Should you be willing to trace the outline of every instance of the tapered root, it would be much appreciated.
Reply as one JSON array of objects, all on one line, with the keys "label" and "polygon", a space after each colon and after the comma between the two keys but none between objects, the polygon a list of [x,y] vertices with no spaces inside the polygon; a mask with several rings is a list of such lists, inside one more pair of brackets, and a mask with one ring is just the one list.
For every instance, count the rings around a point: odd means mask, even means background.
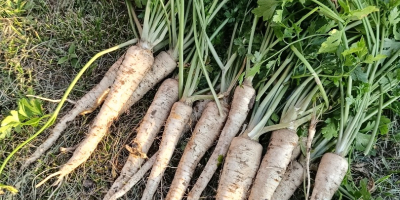
[{"label": "tapered root", "polygon": [[226,118],[227,109],[223,109],[223,113],[219,113],[217,106],[215,102],[209,102],[200,119],[196,125],[189,142],[187,144],[179,164],[169,191],[167,195],[166,200],[181,200],[188,186],[196,167],[200,160],[213,143],[217,138],[224,123]]},{"label": "tapered root", "polygon": [[120,111],[123,107],[125,102],[129,99],[141,80],[153,63],[153,56],[151,52],[137,46],[133,46],[128,49],[120,68],[117,72],[117,76],[109,94],[89,130],[89,132],[84,140],[79,144],[72,157],[68,161],[60,170],[60,178],[61,178],[70,173],[80,165],[86,161],[94,151],[99,143],[106,134],[113,121],[118,117]]},{"label": "tapered root", "polygon": [[148,200],[153,199],[154,194],[157,189],[162,177],[173,154],[175,148],[183,132],[185,124],[188,123],[190,116],[192,112],[192,107],[188,105],[183,102],[176,102],[173,106],[170,114],[166,123],[162,138],[158,155],[147,182],[145,191],[143,193],[142,200]]},{"label": "tapered root", "polygon": [[[101,82],[77,102],[74,108],[63,117],[54,128],[48,139],[41,145],[37,149],[25,162],[22,166],[21,169],[25,168],[35,161],[46,151],[51,147],[60,136],[67,126],[67,123],[73,120],[81,113],[85,114],[85,111],[94,110],[95,106],[100,105],[99,100],[101,96],[114,82],[118,70],[123,60],[124,56],[122,56],[112,66],[107,72]],[[176,63],[172,57],[167,52],[161,51],[155,59],[152,68],[146,74],[134,92],[124,106],[119,112],[120,115],[142,98],[148,91],[172,72],[176,67]]]},{"label": "tapered root", "polygon": [[296,161],[292,161],[285,173],[279,185],[276,189],[273,195],[272,200],[288,200],[292,196],[299,186],[303,183],[304,173],[304,169],[302,165],[298,162]]},{"label": "tapered root", "polygon": [[161,128],[164,124],[167,118],[173,104],[175,102],[178,100],[178,82],[174,79],[167,79],[162,83],[157,92],[152,102],[137,131],[137,135],[133,142],[131,146],[127,145],[130,152],[128,159],[123,168],[119,177],[115,181],[107,193],[104,199],[108,199],[126,183],[130,178],[139,168],[147,156],[147,153],[156,136],[159,132]]},{"label": "tapered root", "polygon": [[250,200],[271,199],[283,176],[289,163],[292,156],[293,151],[297,145],[299,138],[294,130],[286,129],[282,129],[273,132],[270,141],[266,154],[263,159],[259,169],[255,180],[253,184],[249,198]]},{"label": "tapered root", "polygon": [[90,110],[94,110],[98,106],[99,106],[106,96],[107,96],[109,88],[113,83],[116,77],[117,72],[123,60],[124,56],[121,56],[112,66],[106,73],[101,81],[91,90],[87,93],[79,100],[76,103],[72,110],[71,110],[63,117],[58,122],[53,129],[51,134],[46,141],[41,144],[36,150],[25,162],[22,166],[21,169],[28,167],[31,163],[35,162],[39,157],[53,145],[60,136],[63,131],[67,128],[67,123],[75,119],[78,115],[86,112]]},{"label": "tapered root", "polygon": [[145,75],[137,88],[130,97],[128,101],[125,103],[123,109],[121,109],[120,114],[121,114],[131,107],[134,104],[138,101],[151,89],[158,83],[168,76],[171,73],[176,69],[176,63],[172,56],[168,53],[164,51],[162,51],[154,58],[154,62],[150,70]]},{"label": "tapered root", "polygon": [[[40,183],[35,186],[37,188],[44,184],[45,183],[50,179],[53,177],[60,175],[62,173],[59,171],[50,175],[46,178],[40,182]],[[55,182],[57,183],[60,181]]]},{"label": "tapered root", "polygon": [[346,159],[336,154],[332,153],[326,153],[322,158],[320,163],[318,169],[315,181],[315,185],[312,193],[311,200],[328,200],[332,198],[334,194],[338,189],[343,179],[346,174],[348,167],[348,163]]},{"label": "tapered root", "polygon": [[217,200],[223,200],[227,199],[232,200],[242,200],[246,199],[251,184],[259,166],[262,153],[262,145],[255,141],[250,140],[246,138],[237,137],[233,139],[233,140],[230,146],[219,182],[218,189],[216,197]]},{"label": "tapered root", "polygon": [[145,174],[153,165],[156,159],[157,155],[157,153],[154,155],[144,164],[141,167],[132,177],[130,177],[128,182],[118,191],[109,198],[106,199],[114,200],[122,196],[128,192],[134,185],[142,179]]},{"label": "tapered root", "polygon": [[249,110],[251,109],[254,98],[255,92],[254,88],[250,85],[244,83],[243,85],[235,89],[234,95],[229,113],[224,127],[219,138],[216,146],[213,153],[210,158],[197,181],[188,195],[188,200],[198,200],[200,197],[202,192],[206,187],[217,169],[219,165],[220,158],[225,156],[231,143],[232,139],[236,136],[245,120],[247,117]]}]

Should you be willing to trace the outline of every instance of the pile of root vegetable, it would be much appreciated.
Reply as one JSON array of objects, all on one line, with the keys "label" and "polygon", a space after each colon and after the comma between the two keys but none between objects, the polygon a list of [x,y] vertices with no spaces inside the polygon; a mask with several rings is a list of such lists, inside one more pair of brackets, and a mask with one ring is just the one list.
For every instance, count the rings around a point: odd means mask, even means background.
[{"label": "pile of root vegetable", "polygon": [[[380,128],[384,110],[400,98],[400,33],[399,24],[400,20],[399,1],[385,0],[299,0],[263,0],[253,1],[149,0],[141,6],[126,0],[132,30],[137,38],[103,51],[96,55],[84,66],[65,93],[58,106],[49,119],[38,132],[17,147],[1,163],[0,174],[14,154],[48,128],[52,133],[21,166],[22,170],[27,169],[43,155],[68,128],[68,124],[78,116],[99,109],[85,137],[76,147],[70,160],[53,173],[40,175],[41,182],[35,187],[50,187],[49,182],[56,186],[68,180],[68,175],[89,159],[102,139],[119,116],[136,103],[151,89],[158,85],[157,91],[132,140],[120,148],[126,148],[130,153],[118,177],[110,187],[103,199],[117,199],[123,196],[141,180],[146,181],[146,188],[140,196],[144,200],[153,198],[180,140],[185,135],[189,138],[177,166],[173,166],[175,175],[172,182],[162,184],[169,189],[164,199],[202,199],[202,193],[214,175],[219,174],[218,188],[215,192],[215,199],[289,199],[302,184],[306,199],[321,200],[332,199],[349,170],[351,159],[348,154],[353,151],[361,151],[368,156],[373,150],[374,144],[384,132]],[[127,50],[108,70],[101,82],[80,99],[67,114],[58,118],[58,114],[77,81],[94,60],[105,54],[129,46]],[[160,133],[161,141],[158,147],[151,146]],[[149,154],[150,148],[158,148],[157,152]],[[198,164],[202,160],[206,162],[204,166]],[[195,171],[201,171],[197,177]]]}]

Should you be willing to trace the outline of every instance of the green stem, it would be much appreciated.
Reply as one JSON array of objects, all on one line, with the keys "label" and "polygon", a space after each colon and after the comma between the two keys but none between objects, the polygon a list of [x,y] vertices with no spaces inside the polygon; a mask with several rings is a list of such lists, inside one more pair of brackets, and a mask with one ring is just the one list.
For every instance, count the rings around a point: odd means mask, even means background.
[{"label": "green stem", "polygon": [[238,25],[237,21],[234,26],[234,29],[233,30],[231,39],[230,44],[228,50],[228,57],[231,55],[232,49],[234,42],[236,32]]},{"label": "green stem", "polygon": [[260,133],[255,136],[255,138],[259,138],[262,134],[276,130],[285,129],[285,128],[295,130],[301,125],[311,120],[311,115],[308,115],[304,117],[296,120],[294,121],[277,124],[264,127],[260,132]]},{"label": "green stem", "polygon": [[150,7],[151,1],[148,1],[146,5],[144,20],[142,33],[141,38],[141,40],[146,41],[148,41],[149,31],[150,26],[149,22],[150,14]]},{"label": "green stem", "polygon": [[315,8],[309,12],[305,15],[297,22],[296,23],[297,26],[300,26],[301,22],[303,21],[311,15],[318,10],[318,7]]},{"label": "green stem", "polygon": [[324,137],[322,141],[317,143],[317,145],[314,145],[313,144],[314,148],[310,156],[311,158],[311,162],[321,156],[325,153],[336,143],[337,143],[336,140],[330,142],[330,140],[328,140],[325,138]]},{"label": "green stem", "polygon": [[[171,26],[172,32],[171,30],[172,34],[171,32],[172,37],[171,40],[172,40],[172,44],[173,45],[170,45],[175,47],[177,44],[177,40],[178,40],[176,35],[177,31],[176,28],[175,11],[175,0],[170,1],[171,3]],[[179,8],[178,11],[179,13]]]},{"label": "green stem", "polygon": [[266,29],[262,43],[261,42],[260,52],[262,52],[266,50],[268,43],[269,45],[270,40],[274,34],[272,29],[269,23],[266,24]]},{"label": "green stem", "polygon": [[340,119],[339,132],[338,139],[339,143],[340,143],[343,137],[344,124],[346,121],[344,119],[344,113],[345,101],[344,94],[343,83],[341,79],[339,83],[340,85],[340,116],[341,114]]},{"label": "green stem", "polygon": [[351,133],[353,133],[348,135],[351,135],[351,138],[345,141],[348,143],[345,145],[345,150],[341,152],[337,152],[340,156],[344,157],[348,156],[347,155],[350,151],[351,145],[356,137],[360,129],[362,124],[361,122],[365,115],[365,113],[364,111],[360,117],[360,121],[359,119],[356,127]]},{"label": "green stem", "polygon": [[[285,105],[282,111],[282,113],[288,113],[289,108],[293,108],[297,100],[299,100],[299,96],[301,96],[301,94],[306,95],[309,90],[307,89],[305,89],[307,85],[313,78],[314,77],[310,77],[303,81],[301,85],[296,87],[296,89],[290,96],[288,100],[287,100]],[[313,85],[308,86],[311,87],[313,87]],[[307,92],[304,92],[305,91]]]},{"label": "green stem", "polygon": [[[264,63],[274,57],[280,54],[285,50],[293,45],[297,43],[313,37],[322,36],[326,36],[326,34],[314,34],[316,35],[307,36],[303,38],[297,40],[287,44],[287,45],[283,47],[278,51],[269,57],[258,63],[260,64],[260,65]],[[280,41],[276,41],[276,43],[275,42],[272,44],[270,45],[277,44]]]},{"label": "green stem", "polygon": [[141,33],[141,29],[140,24],[138,28],[140,35],[137,32],[135,28],[135,26],[133,21],[133,17],[135,14],[131,12],[133,11],[134,13],[134,10],[129,0],[125,0],[125,4],[126,2],[128,12],[129,20],[132,30],[136,38],[139,38],[140,37]]},{"label": "green stem", "polygon": [[350,24],[345,27],[344,31],[347,31],[357,26],[362,24],[362,21],[356,21]]},{"label": "green stem", "polygon": [[[207,23],[210,23],[213,19],[215,16],[219,11],[228,1],[229,0],[225,0],[223,1],[220,3],[219,3],[218,7],[214,10],[209,18],[207,18]],[[212,11],[212,9],[209,10]]]},{"label": "green stem", "polygon": [[270,117],[273,113],[280,102],[288,87],[286,86],[282,88],[282,89],[276,96],[272,101],[272,103],[269,107],[267,112],[266,112],[264,116],[261,120],[248,134],[249,137],[253,140],[257,141],[260,135],[259,133],[263,128],[267,122]]},{"label": "green stem", "polygon": [[[251,53],[253,40],[254,38],[255,29],[258,21],[258,17],[256,16],[254,16],[253,23],[251,30],[251,34],[250,35],[248,49],[247,54],[249,54],[250,56]],[[250,70],[250,59],[247,59],[246,71]]]},{"label": "green stem", "polygon": [[178,11],[179,29],[178,42],[179,54],[178,52],[179,60],[179,78],[178,82],[179,88],[178,86],[179,95],[179,99],[182,98],[184,85],[183,80],[184,82],[184,65],[183,60],[184,62],[183,55],[183,50],[184,29],[183,24],[184,26],[184,0],[182,0],[180,3]]},{"label": "green stem", "polygon": [[[198,55],[199,56],[200,66],[206,79],[208,85],[214,98],[220,113],[220,114],[224,113],[222,112],[222,108],[220,102],[218,101],[218,97],[213,87],[213,85],[208,75],[208,73],[205,67],[205,65],[203,59],[203,54],[199,51],[204,48],[201,48],[199,43],[198,38],[196,27],[196,18],[194,13],[193,20],[194,33],[195,43],[195,48]],[[195,10],[195,6],[194,4],[194,8]]]},{"label": "green stem", "polygon": [[343,19],[342,19],[333,11],[325,5],[320,2],[316,0],[311,0],[314,2],[319,5],[319,6],[327,11],[330,15],[330,17],[331,17],[336,20],[342,23],[344,23]]},{"label": "green stem", "polygon": [[380,119],[382,114],[383,106],[383,92],[380,96],[379,103],[378,112],[376,121],[374,129],[372,133],[371,138],[364,152],[364,155],[368,155],[370,151],[375,140],[375,137],[377,132],[380,125]]},{"label": "green stem", "polygon": [[192,96],[187,98],[186,100],[190,102],[194,102],[200,100],[204,100],[208,99],[209,100],[213,100],[214,98],[214,96],[212,95],[194,95]]},{"label": "green stem", "polygon": [[[352,97],[351,93],[352,89],[352,78],[350,75],[348,78],[348,83],[347,87],[346,96],[347,97],[351,99]],[[343,121],[346,122],[348,121],[349,114],[350,108],[350,104],[345,103],[347,104],[345,104],[344,116]]]},{"label": "green stem", "polygon": [[212,42],[213,38],[215,38],[216,35],[221,31],[224,26],[228,23],[229,19],[225,19],[227,20],[224,20],[214,32],[209,38]]},{"label": "green stem", "polygon": [[319,88],[325,102],[327,108],[329,108],[329,101],[327,97],[327,95],[323,86],[318,76],[312,67],[305,58],[297,49],[297,48],[292,45],[290,47],[292,50],[296,55],[303,63],[310,72],[314,78]]},{"label": "green stem", "polygon": [[[373,44],[374,43],[376,43],[375,38],[375,36],[371,26],[370,22],[367,17],[365,17],[362,19],[363,23],[366,27],[367,36],[371,36]],[[360,10],[363,9],[362,5],[360,1],[356,0],[355,2]]]},{"label": "green stem", "polygon": [[159,40],[163,40],[162,34],[167,31],[168,31],[168,26],[165,26],[166,22],[166,20],[162,20],[164,21],[161,21],[160,26],[158,26],[156,30],[151,30],[152,33],[150,37],[151,44],[156,45],[154,44],[155,42],[153,41]]},{"label": "green stem", "polygon": [[[282,84],[288,75],[290,70],[292,69],[288,68],[287,68],[275,85],[268,93],[268,94],[263,100],[259,106],[255,111],[256,111],[254,116],[251,120],[247,128],[253,131],[253,128],[257,126],[260,128],[262,128],[256,124],[258,124],[265,119],[265,113],[267,109],[271,109],[270,104],[275,101],[273,100],[276,98],[276,94],[278,94],[282,88]],[[263,126],[265,125],[266,121],[261,125]]]},{"label": "green stem", "polygon": [[344,43],[346,49],[349,49],[348,42],[346,34],[346,31],[344,31],[344,27],[343,27],[342,23],[339,23],[339,28],[342,32],[341,36]]},{"label": "green stem", "polygon": [[[390,99],[390,100],[386,102],[382,105],[382,109],[386,108],[388,106],[395,101],[396,101],[400,98],[400,94],[399,96],[396,96]],[[377,109],[373,111],[365,117],[363,119],[362,123],[363,123],[370,119],[371,117],[376,116],[377,112],[378,114],[379,109]]]},{"label": "green stem", "polygon": [[[191,96],[200,95],[201,95],[211,90],[209,89],[211,88],[207,88],[203,89],[199,91],[195,92],[193,90],[193,95]],[[214,88],[217,83],[220,73],[215,77],[215,78],[212,83],[212,84]]]},{"label": "green stem", "polygon": [[208,12],[208,15],[211,15],[215,8],[218,2],[218,0],[214,0],[213,3]]},{"label": "green stem", "polygon": [[[205,29],[205,27],[203,27],[202,30],[203,35],[201,36],[205,37],[207,45],[208,45],[210,51],[219,67],[220,67],[221,70],[224,70],[224,66],[215,49],[211,42],[210,38],[207,35]],[[227,19],[221,24],[224,25],[228,22],[228,19]]]},{"label": "green stem", "polygon": [[220,93],[226,92],[228,88],[227,87],[228,83],[227,85],[226,78],[227,78],[226,75],[227,72],[233,64],[237,56],[237,55],[235,52],[229,59],[228,61],[222,70],[221,85]]},{"label": "green stem", "polygon": [[[262,88],[258,93],[256,97],[256,101],[259,101],[260,99],[265,93],[275,80],[280,73],[284,70],[289,63],[291,63],[293,56],[293,54],[290,54],[285,60],[274,74],[269,80],[266,84],[266,85],[262,87]],[[292,65],[291,65],[287,68],[292,68]]]},{"label": "green stem", "polygon": [[[171,14],[171,16],[170,16],[165,7],[164,2],[160,1],[161,7],[164,13],[166,24],[167,22],[167,27],[166,27],[168,30],[170,42],[171,46],[172,44],[171,38],[172,36],[171,24],[170,20],[167,20],[171,17],[176,13],[170,12]],[[173,0],[169,2],[172,3],[173,3],[173,1]],[[135,19],[137,19],[136,17]],[[171,8],[172,10],[172,7]]]},{"label": "green stem", "polygon": [[[188,76],[187,81],[192,83],[190,89],[189,88],[187,94],[193,95],[194,92],[197,87],[198,84],[197,80],[199,79],[200,73],[200,69],[201,68],[197,67],[196,68],[195,74],[193,78],[192,77],[191,78],[192,74],[188,74]],[[196,66],[197,66],[198,63],[195,63],[194,61],[193,65]],[[188,95],[185,95],[186,89],[185,87],[184,97]],[[189,85],[188,83],[187,85]]]},{"label": "green stem", "polygon": [[38,132],[37,130],[37,132],[15,148],[7,157],[3,162],[0,168],[0,175],[8,162],[18,150],[19,150],[27,144],[34,139],[41,133],[53,124],[57,117],[61,109],[69,94],[70,93],[77,82],[84,73],[94,61],[103,55],[119,49],[129,45],[135,44],[136,43],[138,39],[135,38],[126,42],[108,49],[102,51],[98,53],[93,57],[92,57],[86,65],[80,70],[67,89],[60,101],[54,112],[48,120]]},{"label": "green stem", "polygon": [[391,59],[387,61],[384,66],[380,68],[380,69],[376,74],[376,76],[381,76],[379,75],[384,74],[388,71],[393,71],[391,70],[397,67],[395,66],[394,65],[391,69],[387,70],[387,68],[391,66],[393,63],[393,62],[397,61],[398,58],[400,54],[400,50],[399,50],[390,58]]}]

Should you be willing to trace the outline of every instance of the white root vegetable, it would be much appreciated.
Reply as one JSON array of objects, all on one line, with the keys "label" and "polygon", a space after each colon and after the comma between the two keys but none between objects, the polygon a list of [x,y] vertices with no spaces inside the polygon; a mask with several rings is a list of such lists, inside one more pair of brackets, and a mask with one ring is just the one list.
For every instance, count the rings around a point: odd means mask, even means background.
[{"label": "white root vegetable", "polygon": [[121,65],[117,73],[117,76],[115,81],[111,88],[110,92],[103,105],[98,115],[91,126],[87,137],[78,146],[70,160],[57,172],[51,175],[38,184],[37,188],[53,176],[58,176],[58,180],[54,184],[58,184],[64,177],[70,173],[77,167],[88,159],[95,149],[97,145],[105,135],[112,123],[118,116],[123,107],[135,90],[146,73],[151,67],[154,61],[151,51],[144,49],[137,45],[136,45],[129,48]]},{"label": "white root vegetable", "polygon": [[311,148],[313,139],[316,132],[316,126],[318,122],[318,121],[315,116],[315,113],[314,113],[311,120],[308,132],[307,143],[306,162],[305,166],[306,168],[307,182],[307,186],[306,199],[309,199],[310,189],[311,185],[310,170]]},{"label": "white root vegetable", "polygon": [[303,183],[304,173],[304,169],[303,167],[300,163],[296,161],[292,161],[289,165],[279,185],[276,189],[273,195],[272,200],[289,200],[290,198],[301,184]]},{"label": "white root vegetable", "polygon": [[[197,122],[197,121],[201,116],[202,113],[206,107],[206,104],[210,101],[208,100],[203,100],[195,103],[195,106],[193,107],[193,111],[190,117],[189,123],[185,125],[184,129],[184,133],[190,130],[191,129],[191,125]],[[137,174],[143,169],[140,169],[140,170],[129,176],[125,176],[123,181],[121,178],[120,181],[124,183],[123,188],[118,191],[112,191],[116,193],[120,194],[121,196],[130,190],[130,188],[134,186],[135,185],[137,181],[131,181],[131,179],[140,179],[140,178]],[[152,160],[153,158],[154,157],[154,161],[156,157],[153,156],[152,155]],[[108,197],[103,198],[106,199],[110,197]],[[119,179],[121,177],[120,175]],[[142,167],[143,168],[144,164]],[[127,184],[130,183],[129,185]]]},{"label": "white root vegetable", "polygon": [[227,199],[232,200],[242,200],[246,199],[251,184],[259,166],[262,153],[262,145],[255,141],[246,138],[240,137],[235,137],[232,141],[227,156],[220,179],[217,192],[216,199],[219,200]]},{"label": "white root vegetable", "polygon": [[148,170],[152,167],[156,160],[156,158],[158,154],[156,153],[147,161],[141,167],[133,176],[129,178],[128,182],[118,191],[112,195],[109,199],[112,200],[114,200],[120,197],[121,197],[129,191],[131,187],[133,187],[136,183],[140,181]]},{"label": "white root vegetable", "polygon": [[166,198],[168,200],[181,200],[188,186],[196,167],[200,160],[213,143],[217,138],[221,130],[226,119],[227,113],[227,109],[224,109],[224,113],[219,114],[217,106],[215,102],[209,102],[201,117],[196,126],[193,132],[190,140],[186,146],[183,154],[180,161],[172,183],[169,191]]},{"label": "white root vegetable", "polygon": [[[22,168],[25,168],[35,161],[55,143],[67,126],[68,122],[73,120],[79,114],[80,114],[89,108],[92,110],[101,103],[98,100],[105,90],[111,86],[114,82],[117,70],[118,70],[124,56],[122,56],[107,72],[101,82],[96,86],[76,103],[74,108],[65,115],[52,130],[52,133],[46,141],[38,147],[36,151],[25,161]],[[146,74],[134,92],[119,113],[120,115],[142,98],[145,94],[159,82],[169,75],[176,67],[176,63],[172,57],[166,52],[162,51],[157,55],[151,68]]]},{"label": "white root vegetable", "polygon": [[108,199],[123,186],[130,178],[139,168],[142,164],[147,155],[146,155],[152,144],[156,136],[160,131],[161,128],[164,124],[168,116],[172,106],[178,99],[178,84],[177,80],[173,79],[166,79],[161,85],[158,90],[152,102],[137,131],[136,137],[132,143],[133,148],[131,148],[131,152],[121,172],[119,177],[115,181],[104,198],[104,199]]},{"label": "white root vegetable", "polygon": [[249,198],[250,200],[267,199],[271,199],[283,176],[289,163],[294,149],[297,145],[299,139],[295,131],[290,129],[281,129],[273,132],[267,150],[267,152],[263,159],[259,169],[255,180],[253,184]]},{"label": "white root vegetable", "polygon": [[115,79],[118,70],[123,60],[124,56],[121,56],[111,67],[106,73],[101,81],[94,88],[84,95],[81,99],[77,101],[74,107],[62,118],[59,121],[52,130],[51,134],[46,141],[41,144],[36,150],[24,163],[21,168],[23,169],[27,167],[32,163],[36,161],[41,155],[51,147],[60,136],[63,131],[67,128],[67,123],[75,119],[78,115],[87,110],[94,110],[98,106],[99,106],[101,102],[100,98],[108,89],[113,83]]},{"label": "white root vegetable", "polygon": [[234,94],[227,120],[219,138],[216,146],[213,153],[210,158],[197,181],[188,195],[188,200],[196,200],[200,198],[202,192],[206,187],[217,169],[220,158],[225,156],[227,152],[232,140],[236,135],[239,131],[246,118],[251,107],[254,99],[255,91],[253,87],[245,81],[243,85],[236,88]]},{"label": "white root vegetable", "polygon": [[298,162],[297,160],[299,156],[301,153],[301,145],[305,144],[307,142],[307,138],[306,137],[302,137],[292,153],[291,160],[291,162],[288,167],[281,181],[275,191],[273,195],[272,200],[288,200],[292,196],[299,186],[303,183],[304,175],[304,167],[305,163],[303,157],[300,157]]},{"label": "white root vegetable", "polygon": [[184,130],[185,124],[187,124],[190,118],[192,111],[192,107],[180,101],[173,104],[170,114],[166,123],[161,142],[158,155],[155,164],[154,164],[150,175],[147,182],[145,191],[143,193],[142,200],[149,199],[147,200],[153,199],[154,194],[157,189],[163,175],[171,158],[175,148]]},{"label": "white root vegetable", "polygon": [[164,51],[162,51],[155,57],[154,62],[150,70],[148,70],[148,71],[139,84],[139,85],[121,110],[120,113],[121,114],[131,107],[131,106],[137,102],[151,89],[157,84],[164,79],[176,69],[176,63],[175,61],[170,54]]},{"label": "white root vegetable", "polygon": [[348,169],[348,164],[347,160],[339,155],[332,153],[325,153],[323,156],[319,165],[311,198],[311,200],[330,200],[338,189]]}]

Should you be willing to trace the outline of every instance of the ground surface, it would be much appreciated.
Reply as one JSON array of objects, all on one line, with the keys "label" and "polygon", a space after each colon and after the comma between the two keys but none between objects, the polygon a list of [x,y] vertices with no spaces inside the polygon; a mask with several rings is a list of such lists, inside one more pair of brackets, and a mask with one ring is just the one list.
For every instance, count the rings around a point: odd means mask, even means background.
[{"label": "ground surface", "polygon": [[[16,100],[28,94],[33,94],[51,99],[60,99],[71,81],[79,70],[95,53],[128,40],[134,37],[129,25],[127,13],[123,1],[67,0],[63,1],[47,0],[10,0],[0,2],[0,107],[0,120],[17,107]],[[135,135],[134,130],[147,108],[155,91],[153,90],[119,119],[112,127],[109,134],[105,137],[89,160],[72,173],[59,187],[52,187],[48,184],[36,189],[34,186],[49,174],[55,171],[70,158],[71,154],[59,152],[60,147],[73,147],[83,139],[96,112],[80,117],[70,123],[69,127],[53,147],[34,164],[24,171],[18,170],[21,164],[48,135],[50,131],[46,131],[16,154],[8,164],[0,178],[0,183],[13,185],[18,188],[19,194],[12,196],[8,194],[0,196],[0,199],[101,199],[117,176],[129,153],[123,148]],[[369,183],[375,183],[374,197],[381,197],[385,199],[396,199],[400,194],[400,136],[399,124],[395,123],[389,135],[376,145],[376,156],[366,157],[355,154],[352,169],[352,177],[349,183],[353,189],[361,188],[360,179],[369,178]],[[123,53],[122,49],[101,58],[86,72],[68,99],[77,100],[98,83],[109,66]],[[38,128],[26,127],[19,133],[15,133],[0,142],[0,160],[4,159],[12,149],[32,135]],[[159,199],[166,194],[184,146],[188,140],[186,135],[179,144],[170,167],[167,171],[154,199]],[[138,199],[145,186],[145,180],[143,180],[125,196],[125,199]],[[211,199],[215,193],[218,180],[216,176],[204,194],[204,199]],[[44,112],[49,113],[55,110],[56,104],[42,100]],[[66,103],[59,116],[65,114],[73,105]],[[304,199],[302,189],[296,199]],[[159,137],[155,143],[161,142]],[[71,54],[77,54],[76,58]],[[211,154],[206,154],[206,158]],[[63,58],[64,62],[59,61]]]}]

